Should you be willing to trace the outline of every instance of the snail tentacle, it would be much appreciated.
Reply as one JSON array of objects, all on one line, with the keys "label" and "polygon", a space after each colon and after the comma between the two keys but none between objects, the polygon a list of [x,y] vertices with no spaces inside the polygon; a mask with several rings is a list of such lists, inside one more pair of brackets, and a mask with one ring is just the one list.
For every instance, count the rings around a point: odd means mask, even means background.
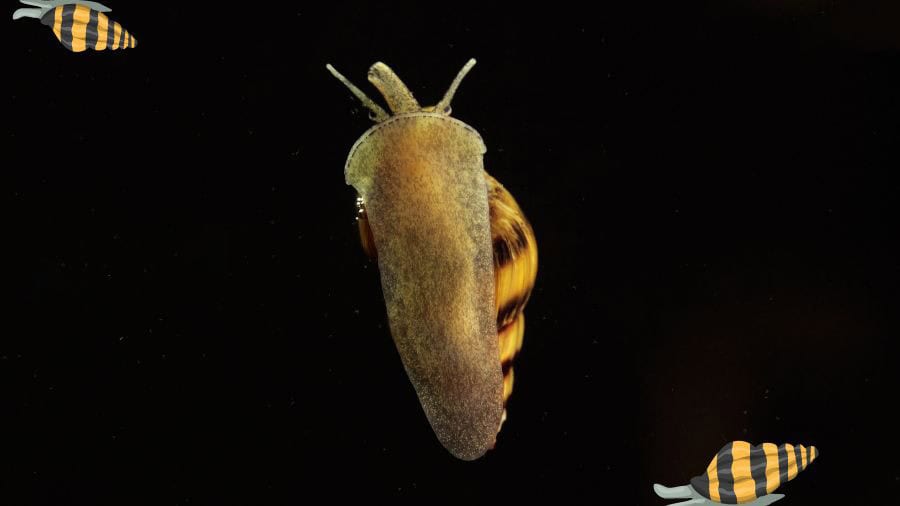
[{"label": "snail tentacle", "polygon": [[654,484],[653,487],[656,494],[660,497],[666,499],[672,499],[689,498],[693,496],[696,492],[688,485],[673,487],[668,487],[658,484]]},{"label": "snail tentacle", "polygon": [[20,8],[15,10],[12,17],[13,20],[17,20],[23,18],[29,18],[40,19],[44,12],[41,8]]}]

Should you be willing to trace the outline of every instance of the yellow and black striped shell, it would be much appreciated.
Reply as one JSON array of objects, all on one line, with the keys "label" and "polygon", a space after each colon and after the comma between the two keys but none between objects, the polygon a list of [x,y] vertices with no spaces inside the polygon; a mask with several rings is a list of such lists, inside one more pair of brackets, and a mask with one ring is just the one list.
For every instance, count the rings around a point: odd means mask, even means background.
[{"label": "yellow and black striped shell", "polygon": [[[536,279],[538,262],[537,246],[533,230],[514,198],[497,180],[485,172],[485,178],[488,189],[488,201],[490,216],[490,226],[493,250],[496,314],[501,366],[503,374],[503,397],[504,409],[502,421],[506,419],[506,406],[512,392],[514,379],[513,362],[523,343],[525,323],[523,310],[529,299]],[[367,217],[364,203],[358,198],[358,222],[361,244],[367,255],[373,258],[377,257],[375,242]]]},{"label": "yellow and black striped shell", "polygon": [[713,458],[705,473],[691,479],[690,485],[696,492],[712,501],[724,504],[741,504],[750,502],[773,492],[782,484],[793,479],[812,462],[818,457],[818,450],[813,446],[784,444],[777,446],[771,443],[765,443],[755,446],[743,441],[735,441],[725,445]]},{"label": "yellow and black striped shell", "polygon": [[525,327],[524,308],[530,297],[537,276],[538,258],[536,240],[531,226],[511,194],[494,178],[485,173],[489,191],[489,206],[495,276],[495,302],[497,309],[497,326],[503,379],[504,421],[506,417],[506,405],[512,392],[514,379],[513,362],[522,347]]},{"label": "yellow and black striped shell", "polygon": [[41,23],[51,27],[58,40],[68,49],[74,52],[81,52],[87,49],[100,50],[109,49],[113,50],[136,47],[137,42],[135,38],[117,22],[111,20],[104,14],[81,4],[68,4],[56,6],[41,17]]}]

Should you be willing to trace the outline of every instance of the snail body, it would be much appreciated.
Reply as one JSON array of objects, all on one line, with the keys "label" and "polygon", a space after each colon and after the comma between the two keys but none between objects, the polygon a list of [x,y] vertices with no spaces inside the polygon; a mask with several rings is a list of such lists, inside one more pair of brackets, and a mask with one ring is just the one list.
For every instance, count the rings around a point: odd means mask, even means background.
[{"label": "snail body", "polygon": [[358,191],[360,237],[364,251],[377,258],[391,332],[405,368],[436,436],[446,449],[459,459],[474,460],[493,447],[505,414],[505,403],[512,389],[512,361],[521,346],[523,327],[521,312],[529,296],[536,271],[536,248],[532,230],[509,193],[484,171],[482,155],[487,151],[480,135],[472,127],[450,116],[450,102],[459,83],[475,62],[471,59],[457,76],[438,105],[422,108],[396,74],[382,62],[372,65],[368,78],[381,92],[391,109],[390,115],[329,65],[328,69],[368,107],[375,124],[353,145],[345,167],[346,181]]}]

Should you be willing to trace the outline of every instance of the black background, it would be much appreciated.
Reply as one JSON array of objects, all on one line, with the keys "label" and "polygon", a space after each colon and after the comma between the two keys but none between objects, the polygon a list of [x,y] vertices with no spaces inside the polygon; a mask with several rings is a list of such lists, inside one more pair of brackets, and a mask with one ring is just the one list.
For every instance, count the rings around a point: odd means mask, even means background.
[{"label": "black background", "polygon": [[[136,36],[137,49],[69,54],[37,20],[6,21],[3,172],[5,285],[12,293],[0,343],[0,488],[4,504],[302,504],[323,493],[325,500],[527,501],[657,505],[651,483],[684,484],[728,441],[815,444],[822,457],[787,486],[785,504],[888,504],[900,494],[896,409],[900,243],[897,232],[900,42],[893,3],[791,1],[640,4],[579,10],[563,3],[501,6],[360,4],[334,1],[323,4],[112,4],[112,16]],[[357,246],[353,189],[344,184],[342,169],[349,147],[370,124],[365,111],[323,67],[328,61],[374,97],[365,70],[378,59],[392,66],[424,104],[435,103],[469,56],[479,61],[456,95],[454,115],[478,129],[487,143],[486,167],[514,194],[536,228],[541,263],[507,422],[495,450],[475,463],[457,462],[436,442],[389,337],[377,270]]]}]

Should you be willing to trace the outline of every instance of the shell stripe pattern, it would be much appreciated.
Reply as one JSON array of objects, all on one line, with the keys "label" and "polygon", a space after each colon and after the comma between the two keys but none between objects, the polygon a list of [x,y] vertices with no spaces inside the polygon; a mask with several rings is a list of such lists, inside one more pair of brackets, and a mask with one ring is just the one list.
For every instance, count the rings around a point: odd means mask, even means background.
[{"label": "shell stripe pattern", "polygon": [[525,327],[524,308],[529,299],[536,279],[538,259],[536,241],[533,230],[513,197],[496,179],[485,173],[488,188],[495,275],[495,298],[500,356],[503,378],[504,420],[506,415],[505,409],[513,389],[514,374],[513,363],[522,346]]},{"label": "shell stripe pattern", "polygon": [[[537,247],[533,230],[512,195],[495,179],[485,172],[488,194],[495,277],[495,298],[500,357],[503,375],[503,399],[505,420],[505,408],[513,388],[513,361],[522,347],[525,324],[523,310],[530,297],[537,273]],[[364,203],[358,200],[358,222],[361,244],[366,254],[374,259],[378,257],[373,235],[369,225]]]},{"label": "shell stripe pattern", "polygon": [[90,49],[98,50],[132,48],[136,47],[137,41],[119,23],[112,21],[104,14],[79,4],[68,4],[58,6],[46,13],[41,19],[42,24],[50,26],[58,40],[68,49],[74,52],[80,52]]},{"label": "shell stripe pattern", "polygon": [[713,501],[725,504],[740,504],[749,502],[771,493],[782,484],[793,479],[812,462],[818,457],[818,450],[813,446],[783,444],[779,446],[769,443],[753,446],[743,441],[737,441],[727,444],[714,456],[705,473],[693,478],[690,484],[698,493]]}]

